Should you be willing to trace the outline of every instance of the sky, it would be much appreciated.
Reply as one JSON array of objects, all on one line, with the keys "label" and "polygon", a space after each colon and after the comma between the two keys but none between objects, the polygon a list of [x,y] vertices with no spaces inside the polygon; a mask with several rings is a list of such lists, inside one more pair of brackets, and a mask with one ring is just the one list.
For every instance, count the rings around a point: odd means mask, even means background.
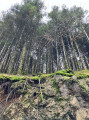
[{"label": "sky", "polygon": [[[45,13],[46,12],[50,12],[52,7],[52,6],[56,5],[60,7],[64,4],[69,8],[75,5],[83,8],[86,10],[89,10],[89,0],[42,0],[44,3],[46,7]],[[0,0],[0,14],[2,11],[6,11],[7,10],[16,3],[21,3],[22,0]],[[89,16],[89,13],[88,14]]]},{"label": "sky", "polygon": [[[89,0],[42,0],[45,4],[46,7],[47,5],[47,11],[50,11],[52,6],[54,5],[61,6],[64,4],[68,7],[70,8],[70,7],[74,5],[83,7],[85,9],[89,10]],[[4,10],[6,10],[10,8],[10,7],[16,3],[21,3],[22,0],[0,0],[0,12]]]}]

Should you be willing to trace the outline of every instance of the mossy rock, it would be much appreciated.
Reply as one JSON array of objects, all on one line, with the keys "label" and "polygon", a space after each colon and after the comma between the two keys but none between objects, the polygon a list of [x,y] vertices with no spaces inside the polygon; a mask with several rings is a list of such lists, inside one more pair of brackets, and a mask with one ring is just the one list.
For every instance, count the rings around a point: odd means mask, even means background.
[{"label": "mossy rock", "polygon": [[62,71],[58,71],[57,70],[56,75],[61,75],[71,77],[74,75],[72,71],[71,73],[71,70],[60,70]]},{"label": "mossy rock", "polygon": [[79,74],[81,75],[77,76],[77,80],[78,79],[88,78],[89,76],[89,75],[85,74]]}]

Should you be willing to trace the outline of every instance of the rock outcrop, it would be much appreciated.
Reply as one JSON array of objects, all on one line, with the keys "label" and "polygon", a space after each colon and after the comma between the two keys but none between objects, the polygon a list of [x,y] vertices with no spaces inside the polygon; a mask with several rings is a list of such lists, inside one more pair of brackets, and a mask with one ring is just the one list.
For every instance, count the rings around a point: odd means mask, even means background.
[{"label": "rock outcrop", "polygon": [[[54,75],[54,76],[46,78],[45,82],[40,83],[36,84],[31,84],[29,83],[27,90],[27,91],[25,94],[21,94],[15,98],[14,96],[13,101],[10,97],[7,101],[4,100],[0,106],[5,109],[4,110],[1,115],[1,120],[89,120],[89,78],[77,79],[76,76],[71,77],[67,77],[58,75]],[[3,94],[4,98],[8,98],[8,94],[2,93],[0,92],[1,97]],[[4,91],[4,88],[3,89]]]}]

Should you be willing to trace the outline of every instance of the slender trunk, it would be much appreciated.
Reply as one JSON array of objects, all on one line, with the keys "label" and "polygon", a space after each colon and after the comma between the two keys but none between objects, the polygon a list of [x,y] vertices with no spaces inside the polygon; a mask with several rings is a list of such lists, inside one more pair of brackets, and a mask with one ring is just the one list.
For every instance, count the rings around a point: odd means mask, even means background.
[{"label": "slender trunk", "polygon": [[84,28],[83,29],[85,34],[89,42],[89,37]]},{"label": "slender trunk", "polygon": [[[10,52],[10,46],[9,46],[7,51],[2,61],[1,60],[0,69],[1,73],[3,68],[4,69],[6,63],[8,58],[8,56]],[[3,72],[4,72],[4,71],[3,70]]]},{"label": "slender trunk", "polygon": [[48,73],[48,52],[46,50],[46,73]]},{"label": "slender trunk", "polygon": [[87,69],[83,59],[82,56],[81,52],[80,51],[76,42],[77,41],[74,41],[77,51],[79,55],[79,57],[82,63],[83,68],[86,70]]},{"label": "slender trunk", "polygon": [[32,70],[31,72],[33,75],[34,71],[34,66],[35,62],[33,58],[32,65]]},{"label": "slender trunk", "polygon": [[66,53],[65,45],[64,44],[63,37],[61,35],[61,41],[63,49],[63,52],[65,64],[65,68],[68,69],[69,68],[68,65]]},{"label": "slender trunk", "polygon": [[[24,26],[22,30],[19,38],[15,45],[15,51],[12,52],[14,52],[11,58],[11,60],[10,64],[8,68],[8,73],[11,73],[12,71],[12,69],[14,72],[15,69],[13,70],[14,67],[14,65],[17,66],[16,63],[16,59],[18,51],[19,45],[20,47],[20,42],[22,38],[22,36],[24,32],[25,26]],[[17,30],[17,32],[18,32],[18,31]]]},{"label": "slender trunk", "polygon": [[24,62],[26,50],[26,42],[23,47],[22,52],[20,58],[18,71],[17,73],[20,74],[22,73],[22,70]]},{"label": "slender trunk", "polygon": [[66,37],[67,45],[68,49],[66,54],[67,58],[68,67],[70,70],[71,68],[72,70],[71,65],[72,60],[71,62],[70,51],[70,46],[67,34],[66,33]]},{"label": "slender trunk", "polygon": [[85,57],[84,55],[87,66],[87,69],[89,69],[89,62],[86,56]]},{"label": "slender trunk", "polygon": [[0,63],[2,61],[8,49],[8,47],[6,43],[5,43],[0,53]]},{"label": "slender trunk", "polygon": [[73,60],[73,70],[79,70],[78,60],[77,62],[77,60],[75,50],[74,52],[73,42],[71,38],[71,34],[70,36],[70,41],[72,50]]},{"label": "slender trunk", "polygon": [[56,42],[56,46],[57,58],[57,72],[59,69],[59,56],[58,45],[57,40]]}]

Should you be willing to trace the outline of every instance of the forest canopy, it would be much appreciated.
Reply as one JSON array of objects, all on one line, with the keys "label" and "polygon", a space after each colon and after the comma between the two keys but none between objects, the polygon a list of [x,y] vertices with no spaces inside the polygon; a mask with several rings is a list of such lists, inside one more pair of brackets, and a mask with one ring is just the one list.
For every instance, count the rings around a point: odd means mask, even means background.
[{"label": "forest canopy", "polygon": [[58,70],[67,69],[78,70],[89,69],[89,22],[84,22],[84,18],[86,14],[86,11],[82,9],[84,8],[74,6],[70,9],[63,5],[61,10],[57,5],[53,7],[51,12],[46,14],[47,15],[49,19],[47,23],[46,24],[43,20],[43,23],[42,20],[44,16],[43,10],[44,8],[44,4],[39,0],[23,0],[22,4],[17,4],[11,7],[8,11],[3,13],[3,17],[0,21],[0,72],[4,73],[21,74],[29,74],[41,72],[44,73],[50,73],[54,72]]}]

